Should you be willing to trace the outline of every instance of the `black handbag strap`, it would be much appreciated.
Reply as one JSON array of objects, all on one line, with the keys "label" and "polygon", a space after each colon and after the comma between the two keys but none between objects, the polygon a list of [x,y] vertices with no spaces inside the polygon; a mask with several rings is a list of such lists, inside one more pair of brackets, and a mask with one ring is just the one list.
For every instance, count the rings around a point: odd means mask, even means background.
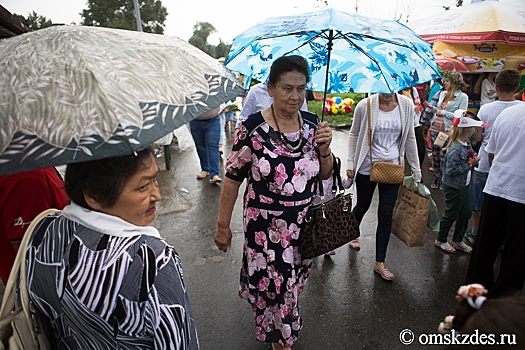
[{"label": "black handbag strap", "polygon": [[[332,187],[331,191],[334,196],[338,193],[343,193],[345,190],[343,186],[340,172],[341,166],[341,160],[332,153],[333,161],[332,183]],[[319,148],[315,148],[318,155],[319,163],[319,173],[316,180],[314,187],[314,194],[317,193],[317,189],[319,189],[319,194],[321,198],[321,202],[324,202],[324,190],[322,181],[321,176],[321,160]]]},{"label": "black handbag strap", "polygon": [[[345,190],[343,186],[341,175],[341,161],[338,157],[334,157],[334,164],[333,179],[332,192],[334,195],[334,197],[337,192],[341,193],[339,194],[344,193]],[[337,181],[337,186],[336,184]]]},{"label": "black handbag strap", "polygon": [[322,182],[321,177],[321,160],[320,151],[318,147],[316,147],[315,150],[318,156],[319,162],[319,172],[316,179],[314,186],[314,192],[313,190],[314,196],[318,191],[319,188],[319,194],[321,198],[321,201],[324,201],[324,191]]}]

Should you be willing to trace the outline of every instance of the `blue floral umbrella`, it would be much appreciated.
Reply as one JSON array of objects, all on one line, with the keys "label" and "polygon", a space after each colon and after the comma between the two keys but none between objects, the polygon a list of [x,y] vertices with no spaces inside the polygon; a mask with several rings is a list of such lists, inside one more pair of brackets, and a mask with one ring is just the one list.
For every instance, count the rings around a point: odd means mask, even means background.
[{"label": "blue floral umbrella", "polygon": [[98,159],[129,154],[142,149],[183,124],[244,92],[236,78],[220,63],[182,39],[168,36],[105,28],[76,26],[56,26],[0,41],[0,145],[0,175],[24,171],[43,167]]},{"label": "blue floral umbrella", "polygon": [[311,81],[313,90],[331,93],[349,92],[390,93],[440,77],[430,45],[407,27],[397,21],[365,17],[333,9],[326,10],[291,16],[273,17],[257,24],[236,37],[233,41],[226,65],[230,69],[248,76],[246,88],[252,78],[266,83],[272,62],[279,57],[286,55],[300,55],[308,60],[312,74]]}]

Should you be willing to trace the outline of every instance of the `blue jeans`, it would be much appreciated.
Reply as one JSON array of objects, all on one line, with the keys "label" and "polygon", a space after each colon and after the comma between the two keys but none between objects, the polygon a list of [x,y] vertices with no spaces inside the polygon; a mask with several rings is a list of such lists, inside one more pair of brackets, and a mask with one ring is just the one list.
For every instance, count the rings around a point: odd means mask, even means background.
[{"label": "blue jeans", "polygon": [[218,115],[214,118],[209,120],[194,120],[190,122],[190,129],[196,148],[200,162],[201,170],[210,173],[210,178],[216,175],[219,175],[219,163],[220,155],[218,147],[220,135],[220,118]]},{"label": "blue jeans", "polygon": [[223,139],[223,133],[225,125],[224,114],[224,113],[218,116],[220,116],[220,123],[219,140],[219,145],[223,145],[224,144]]},{"label": "blue jeans", "polygon": [[484,173],[474,170],[472,175],[471,184],[471,203],[472,211],[477,213],[481,213],[483,204],[483,191],[488,177],[488,173]]},{"label": "blue jeans", "polygon": [[393,211],[397,198],[399,187],[401,185],[386,184],[382,183],[370,182],[370,175],[363,175],[358,173],[356,177],[357,201],[356,205],[352,211],[358,222],[361,223],[362,219],[368,210],[370,206],[376,186],[377,184],[379,188],[379,203],[377,215],[378,219],[378,223],[376,231],[376,262],[384,262],[386,257],[386,253],[391,233],[392,223]]}]

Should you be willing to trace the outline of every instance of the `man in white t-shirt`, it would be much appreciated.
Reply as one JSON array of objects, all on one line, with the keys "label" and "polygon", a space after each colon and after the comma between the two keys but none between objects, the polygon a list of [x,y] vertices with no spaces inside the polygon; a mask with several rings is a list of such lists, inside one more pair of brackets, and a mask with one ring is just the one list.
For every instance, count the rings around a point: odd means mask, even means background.
[{"label": "man in white t-shirt", "polygon": [[481,159],[478,165],[474,170],[472,175],[471,192],[472,216],[472,231],[467,232],[465,238],[473,245],[478,228],[483,202],[483,191],[489,172],[490,167],[488,161],[488,155],[486,151],[486,147],[490,138],[492,126],[502,111],[508,107],[518,104],[523,102],[514,99],[514,92],[518,89],[521,77],[519,71],[512,69],[501,71],[496,77],[496,90],[499,100],[481,106],[477,116],[484,122],[490,125],[485,127],[482,144],[479,150],[479,155]]},{"label": "man in white t-shirt", "polygon": [[[490,139],[486,149],[491,167],[484,191],[484,199],[479,230],[475,243],[467,274],[467,284],[474,283],[480,283],[488,289],[490,297],[497,297],[521,292],[525,279],[525,270],[522,265],[525,252],[525,149],[522,144],[525,137],[525,103],[520,103],[501,112],[493,126]],[[499,275],[494,282],[494,264],[496,260],[499,248],[503,242],[505,242]]]},{"label": "man in white t-shirt", "polygon": [[481,106],[495,101],[497,96],[497,91],[495,88],[495,78],[497,74],[497,73],[493,72],[489,72],[487,78],[482,81],[481,94],[481,100],[480,102]]},{"label": "man in white t-shirt", "polygon": [[[268,94],[267,85],[262,83],[259,83],[250,87],[250,88],[246,97],[241,111],[237,120],[235,128],[237,129],[241,121],[248,116],[252,114],[263,110],[269,107],[273,102],[273,98]],[[304,102],[300,109],[308,112],[306,97]]]}]

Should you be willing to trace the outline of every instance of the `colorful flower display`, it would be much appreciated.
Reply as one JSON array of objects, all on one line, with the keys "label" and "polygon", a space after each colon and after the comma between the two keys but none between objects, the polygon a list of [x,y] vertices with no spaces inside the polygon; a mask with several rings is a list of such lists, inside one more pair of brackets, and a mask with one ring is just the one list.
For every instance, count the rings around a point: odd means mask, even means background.
[{"label": "colorful flower display", "polygon": [[324,110],[325,114],[340,114],[349,113],[353,111],[352,107],[355,103],[354,99],[348,98],[342,99],[341,97],[337,96],[332,98],[327,98],[324,106]]}]

